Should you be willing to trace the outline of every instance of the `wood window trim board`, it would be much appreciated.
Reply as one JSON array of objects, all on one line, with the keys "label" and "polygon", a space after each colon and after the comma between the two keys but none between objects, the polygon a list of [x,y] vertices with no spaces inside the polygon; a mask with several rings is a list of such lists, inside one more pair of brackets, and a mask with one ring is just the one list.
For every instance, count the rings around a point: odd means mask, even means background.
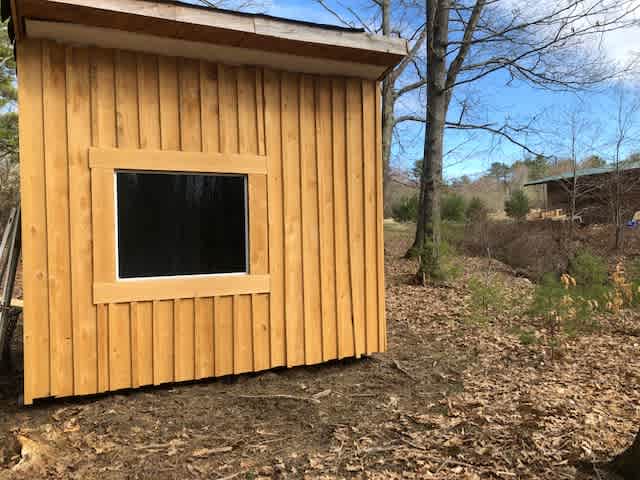
[{"label": "wood window trim board", "polygon": [[[270,274],[231,274],[183,276],[162,278],[118,279],[116,273],[116,211],[114,174],[117,169],[148,170],[152,171],[247,174],[250,182],[253,176],[266,175],[267,156],[170,151],[156,151],[103,148],[89,148],[92,190],[94,279],[93,290],[93,303],[98,304],[183,298],[193,298],[270,292]],[[252,199],[248,198],[247,203],[250,211]],[[253,271],[249,263],[249,272]]]},{"label": "wood window trim board", "polygon": [[203,173],[252,174],[267,174],[267,157],[247,154],[228,154],[156,150],[135,150],[112,148],[97,148],[91,147],[89,151],[89,168],[144,170]]}]

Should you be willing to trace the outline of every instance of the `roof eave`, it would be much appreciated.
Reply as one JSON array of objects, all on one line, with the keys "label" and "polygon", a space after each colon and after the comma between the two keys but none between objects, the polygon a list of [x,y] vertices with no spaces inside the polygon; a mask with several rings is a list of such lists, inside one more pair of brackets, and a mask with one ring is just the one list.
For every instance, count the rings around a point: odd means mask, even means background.
[{"label": "roof eave", "polygon": [[197,42],[217,44],[237,48],[244,48],[297,56],[380,66],[380,76],[401,61],[407,53],[407,43],[401,39],[368,34],[360,31],[340,29],[260,15],[251,15],[219,10],[207,10],[174,2],[143,0],[102,0],[98,3],[93,0],[1,0],[15,2],[14,16],[17,33],[22,37],[25,33],[25,19],[70,23]]}]

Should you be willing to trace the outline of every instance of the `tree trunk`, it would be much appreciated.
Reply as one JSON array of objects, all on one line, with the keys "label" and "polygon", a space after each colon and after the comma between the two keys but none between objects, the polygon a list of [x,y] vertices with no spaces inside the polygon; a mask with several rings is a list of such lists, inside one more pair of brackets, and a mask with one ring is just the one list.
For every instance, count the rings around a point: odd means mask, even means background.
[{"label": "tree trunk", "polygon": [[625,451],[612,460],[605,468],[622,476],[626,480],[640,480],[640,431],[639,431],[632,445]]},{"label": "tree trunk", "polygon": [[[391,204],[389,194],[390,189],[389,187],[391,179],[390,174],[390,167],[392,136],[394,125],[394,87],[395,79],[392,71],[384,79],[382,85],[382,152],[383,174],[383,200],[384,216],[388,217]],[[391,32],[390,0],[382,0],[381,6],[382,22],[382,35],[389,36]]]},{"label": "tree trunk", "polygon": [[446,49],[448,41],[448,29],[450,0],[427,0],[427,20],[433,19],[433,34],[428,36],[427,47],[427,68],[429,79],[427,86],[427,125],[425,141],[423,168],[421,182],[421,196],[419,222],[416,234],[415,244],[420,249],[421,263],[418,275],[422,279],[439,274],[441,265],[441,236],[440,193],[442,181],[443,145],[447,107],[446,80],[447,73],[446,60]]},{"label": "tree trunk", "polygon": [[393,80],[387,77],[383,82],[382,87],[382,150],[383,172],[383,199],[384,213],[385,219],[390,213],[391,204],[390,191],[390,184],[391,180],[390,171],[391,147],[394,124],[394,117]]}]

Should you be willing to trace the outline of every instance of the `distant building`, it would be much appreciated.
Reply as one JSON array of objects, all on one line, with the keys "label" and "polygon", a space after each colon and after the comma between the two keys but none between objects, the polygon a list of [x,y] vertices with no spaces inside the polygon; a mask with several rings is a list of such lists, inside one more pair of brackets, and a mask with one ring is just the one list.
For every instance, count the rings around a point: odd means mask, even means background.
[{"label": "distant building", "polygon": [[537,186],[544,188],[545,210],[562,210],[565,214],[569,214],[572,195],[575,183],[576,218],[584,223],[609,223],[613,222],[616,209],[616,198],[620,198],[620,210],[624,221],[632,219],[636,211],[640,210],[640,162],[622,163],[618,169],[610,165],[600,167],[576,170],[574,183],[574,172],[568,172],[531,181],[524,184],[525,188]]}]

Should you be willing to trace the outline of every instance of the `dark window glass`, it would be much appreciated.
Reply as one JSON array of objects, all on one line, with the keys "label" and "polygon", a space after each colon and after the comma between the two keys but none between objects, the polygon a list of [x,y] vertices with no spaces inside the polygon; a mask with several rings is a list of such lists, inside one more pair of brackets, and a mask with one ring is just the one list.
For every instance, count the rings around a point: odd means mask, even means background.
[{"label": "dark window glass", "polygon": [[236,175],[182,174],[147,172],[117,171],[118,254],[119,277],[124,278],[247,272],[246,250],[246,198],[245,177]]}]

